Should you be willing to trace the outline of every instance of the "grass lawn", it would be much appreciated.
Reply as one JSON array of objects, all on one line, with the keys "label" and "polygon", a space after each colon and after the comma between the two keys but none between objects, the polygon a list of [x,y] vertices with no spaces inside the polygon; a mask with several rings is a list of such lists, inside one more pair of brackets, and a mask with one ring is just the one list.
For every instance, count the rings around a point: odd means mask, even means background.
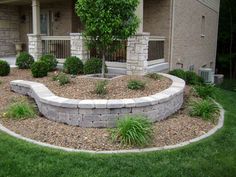
[{"label": "grass lawn", "polygon": [[175,150],[157,152],[140,154],[112,155],[95,155],[76,153],[68,153],[39,147],[11,137],[3,133],[0,133],[0,177],[59,177],[73,177],[77,176],[82,177],[152,177],[162,176],[175,177],[179,176],[194,177],[236,177],[236,92],[234,92],[218,89],[216,99],[226,110],[225,124],[224,128],[211,137],[198,143],[182,148]]}]

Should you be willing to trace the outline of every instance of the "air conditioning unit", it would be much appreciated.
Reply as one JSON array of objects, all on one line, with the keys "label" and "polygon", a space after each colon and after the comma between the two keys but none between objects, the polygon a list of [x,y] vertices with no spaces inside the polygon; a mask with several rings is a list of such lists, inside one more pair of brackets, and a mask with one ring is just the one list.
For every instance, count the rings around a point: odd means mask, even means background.
[{"label": "air conditioning unit", "polygon": [[214,83],[214,71],[210,68],[200,68],[199,71],[199,75],[204,79],[205,83]]}]

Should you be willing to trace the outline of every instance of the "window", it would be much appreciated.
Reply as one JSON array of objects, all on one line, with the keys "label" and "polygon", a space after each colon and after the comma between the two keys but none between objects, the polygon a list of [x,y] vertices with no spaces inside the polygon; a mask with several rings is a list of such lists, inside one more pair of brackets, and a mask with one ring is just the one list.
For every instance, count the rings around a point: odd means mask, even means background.
[{"label": "window", "polygon": [[202,16],[201,27],[201,37],[205,37],[205,16]]}]

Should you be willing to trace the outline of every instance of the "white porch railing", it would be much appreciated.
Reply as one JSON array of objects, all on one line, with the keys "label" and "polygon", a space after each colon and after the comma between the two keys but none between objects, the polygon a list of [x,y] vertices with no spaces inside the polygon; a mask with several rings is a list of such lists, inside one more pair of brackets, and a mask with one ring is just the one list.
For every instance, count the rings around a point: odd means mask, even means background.
[{"label": "white porch railing", "polygon": [[43,36],[41,37],[42,41],[42,53],[45,54],[52,54],[58,59],[64,59],[70,56],[71,54],[70,36]]},{"label": "white porch railing", "polygon": [[164,58],[165,50],[165,37],[159,36],[150,36],[149,40],[148,55],[148,66],[157,64],[162,63],[166,60]]}]

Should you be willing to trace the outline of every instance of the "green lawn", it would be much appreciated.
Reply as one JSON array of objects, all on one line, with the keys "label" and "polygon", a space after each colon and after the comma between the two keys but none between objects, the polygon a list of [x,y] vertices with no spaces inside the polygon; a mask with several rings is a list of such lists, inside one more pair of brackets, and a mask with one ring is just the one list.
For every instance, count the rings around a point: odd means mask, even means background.
[{"label": "green lawn", "polygon": [[218,91],[216,100],[223,105],[226,111],[225,124],[224,128],[211,137],[198,143],[180,149],[167,151],[139,154],[113,155],[96,155],[76,153],[67,153],[55,150],[51,150],[46,148],[42,148],[11,137],[3,133],[0,133],[0,177],[11,177],[15,176],[20,177],[38,177],[72,177],[76,176],[87,177],[142,177],[153,177],[162,176],[175,177],[179,176],[194,177],[236,177],[236,92],[233,92],[219,89]]}]

